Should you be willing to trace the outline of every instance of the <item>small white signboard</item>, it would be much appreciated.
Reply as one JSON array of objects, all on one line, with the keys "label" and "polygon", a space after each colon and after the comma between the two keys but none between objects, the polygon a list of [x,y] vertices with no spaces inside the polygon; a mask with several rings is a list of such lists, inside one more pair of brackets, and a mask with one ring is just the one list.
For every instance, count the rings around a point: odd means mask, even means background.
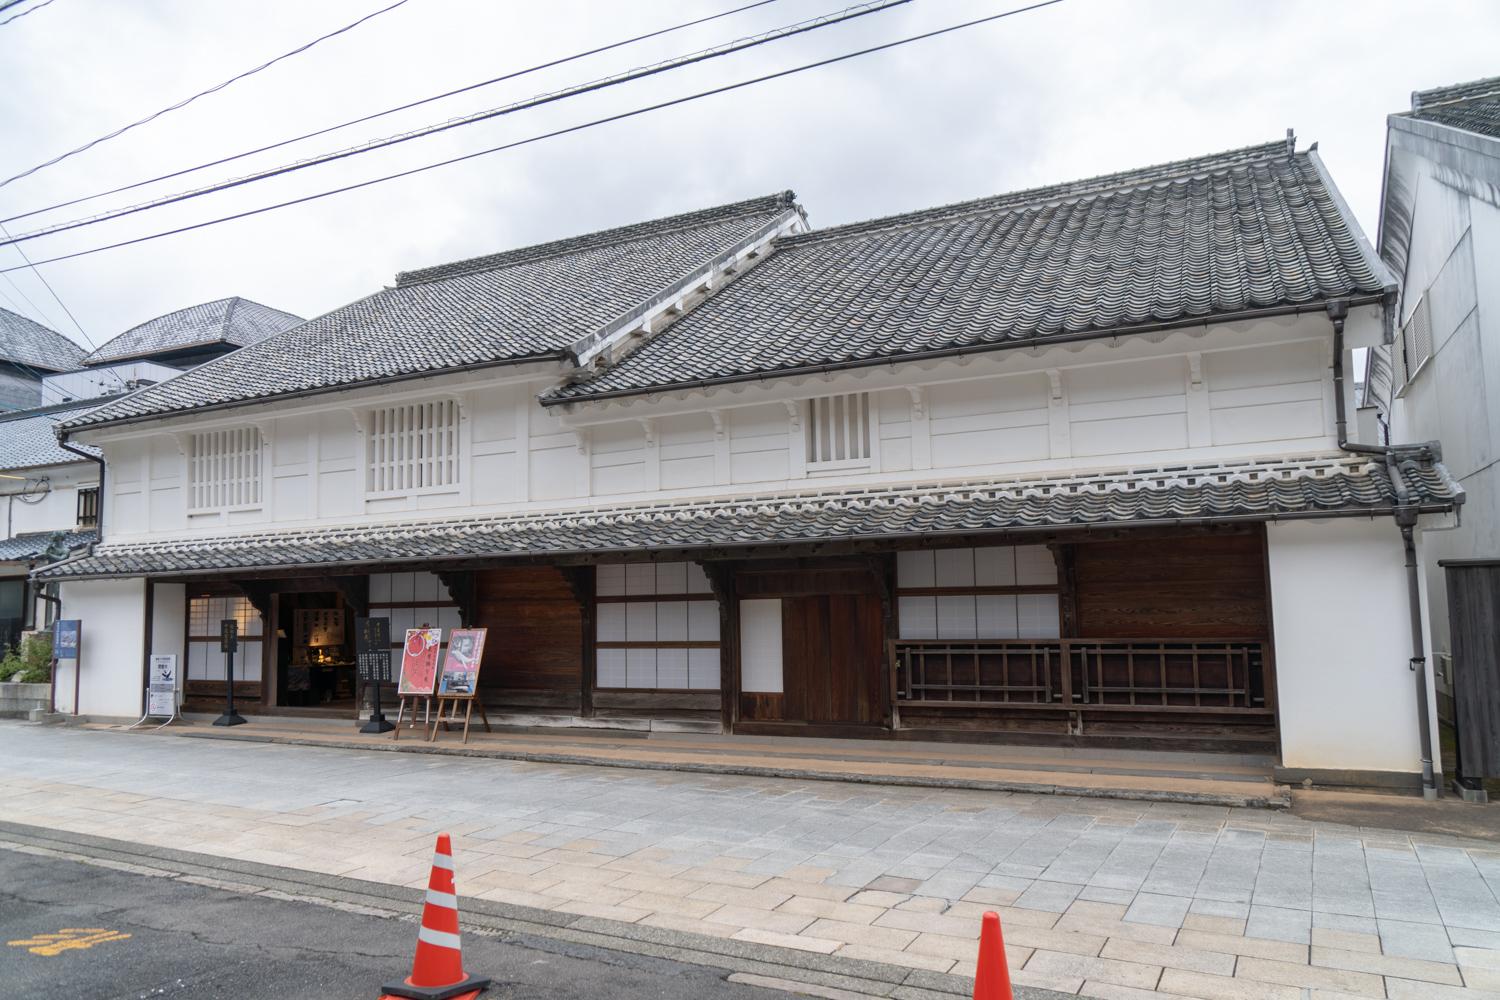
[{"label": "small white signboard", "polygon": [[157,654],[150,657],[150,672],[147,715],[170,718],[177,713],[177,658],[175,654]]}]

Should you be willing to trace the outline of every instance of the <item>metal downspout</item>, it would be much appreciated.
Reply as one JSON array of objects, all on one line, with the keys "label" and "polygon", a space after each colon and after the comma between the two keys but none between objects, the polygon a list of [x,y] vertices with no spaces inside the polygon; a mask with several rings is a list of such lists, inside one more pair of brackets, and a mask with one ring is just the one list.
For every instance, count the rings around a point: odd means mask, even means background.
[{"label": "metal downspout", "polygon": [[1344,382],[1344,329],[1349,307],[1347,300],[1335,300],[1328,303],[1327,312],[1333,327],[1333,365],[1337,442],[1339,449],[1354,454],[1383,456],[1397,502],[1394,517],[1402,536],[1407,579],[1412,638],[1412,651],[1408,666],[1415,675],[1421,755],[1423,797],[1429,801],[1437,798],[1431,738],[1419,574],[1414,541],[1414,528],[1418,519],[1418,511],[1412,501],[1391,446],[1354,443],[1348,440]]}]

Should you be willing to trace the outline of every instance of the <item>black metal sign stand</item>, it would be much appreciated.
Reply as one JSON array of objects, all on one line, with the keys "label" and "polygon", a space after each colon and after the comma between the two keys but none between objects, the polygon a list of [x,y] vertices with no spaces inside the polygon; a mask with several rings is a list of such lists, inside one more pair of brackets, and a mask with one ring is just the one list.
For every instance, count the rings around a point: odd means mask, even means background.
[{"label": "black metal sign stand", "polygon": [[221,621],[221,651],[226,652],[226,667],[227,685],[226,704],[224,712],[212,724],[216,726],[232,726],[245,724],[246,720],[235,711],[234,702],[234,658],[238,643],[236,619],[226,619]]},{"label": "black metal sign stand", "polygon": [[381,708],[380,684],[389,680],[390,664],[389,619],[381,618],[357,618],[356,622],[357,658],[360,678],[372,689],[372,710],[369,720],[358,731],[365,734],[378,734],[391,731],[397,727],[386,720]]}]

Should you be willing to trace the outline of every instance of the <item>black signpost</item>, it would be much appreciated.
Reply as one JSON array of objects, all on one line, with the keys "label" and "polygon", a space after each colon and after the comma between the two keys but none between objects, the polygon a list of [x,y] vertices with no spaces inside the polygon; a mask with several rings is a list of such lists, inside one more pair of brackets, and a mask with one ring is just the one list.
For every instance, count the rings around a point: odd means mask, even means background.
[{"label": "black signpost", "polygon": [[390,682],[390,667],[391,653],[389,633],[389,620],[385,618],[356,618],[356,656],[360,681],[372,690],[372,708],[370,720],[358,731],[369,734],[378,734],[393,730],[395,726],[387,721],[381,710],[380,693],[380,684]]},{"label": "black signpost", "polygon": [[235,711],[234,702],[234,660],[238,645],[238,627],[236,619],[223,619],[221,623],[221,637],[220,648],[226,655],[226,706],[224,712],[212,724],[216,726],[232,726],[245,724],[246,720]]}]

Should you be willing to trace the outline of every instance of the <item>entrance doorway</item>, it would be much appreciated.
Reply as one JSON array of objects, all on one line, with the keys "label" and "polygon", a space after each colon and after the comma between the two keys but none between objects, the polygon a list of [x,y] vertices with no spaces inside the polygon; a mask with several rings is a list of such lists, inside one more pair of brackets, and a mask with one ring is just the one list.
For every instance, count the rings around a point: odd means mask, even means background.
[{"label": "entrance doorway", "polygon": [[347,611],[342,596],[336,592],[280,592],[274,595],[276,634],[277,705],[281,707],[317,709],[353,712],[355,708],[356,674],[352,637],[352,617]]}]

